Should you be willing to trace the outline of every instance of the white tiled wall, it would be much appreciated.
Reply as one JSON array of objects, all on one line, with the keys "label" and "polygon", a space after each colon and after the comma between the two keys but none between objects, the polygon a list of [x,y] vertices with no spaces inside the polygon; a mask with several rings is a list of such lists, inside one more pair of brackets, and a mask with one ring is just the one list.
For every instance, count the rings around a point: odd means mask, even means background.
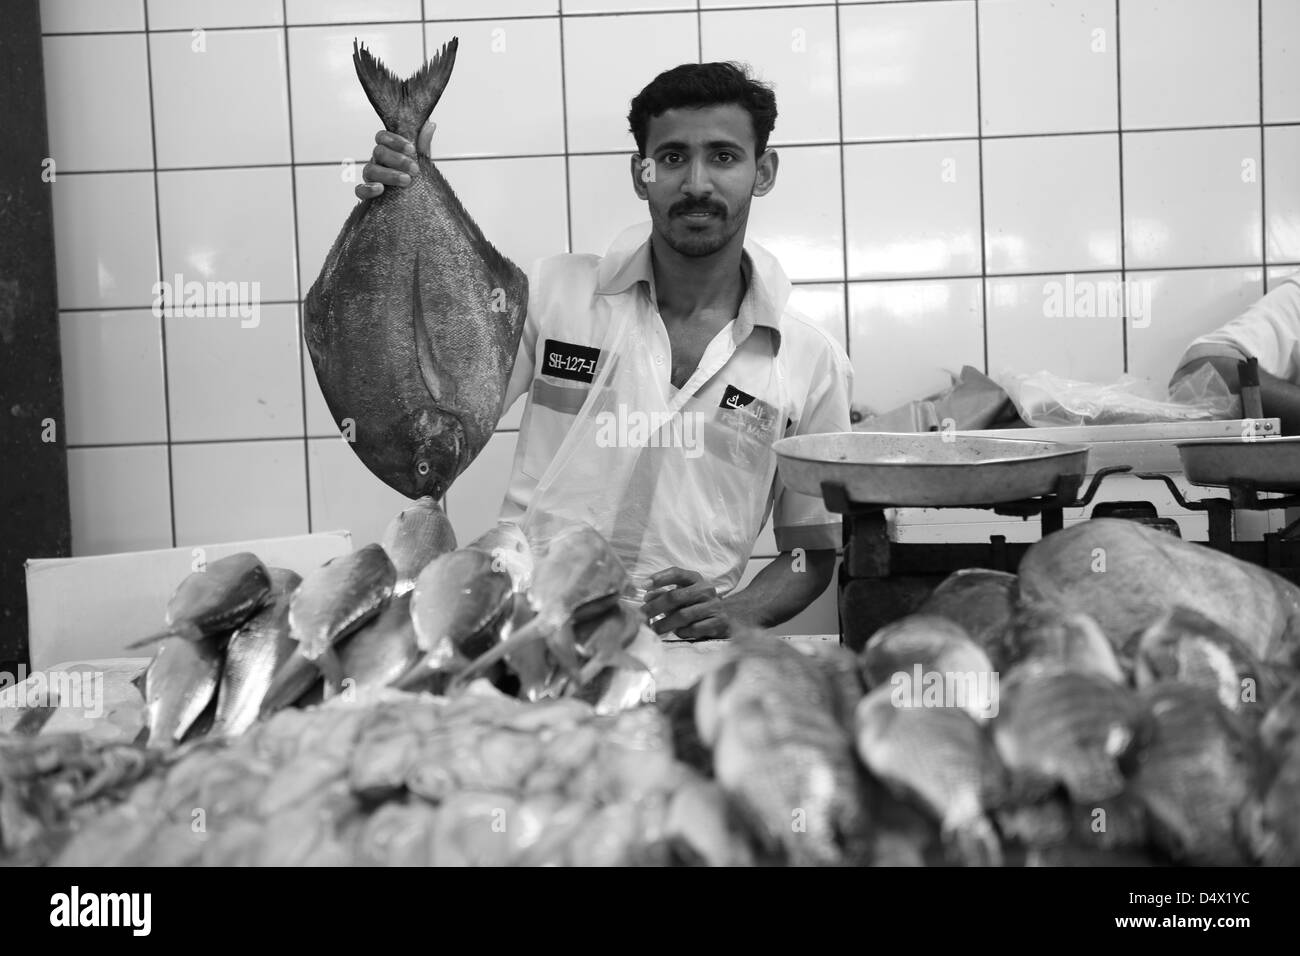
[{"label": "white tiled wall", "polygon": [[[857,372],[855,400],[881,410],[943,387],[962,364],[1110,378],[1126,370],[1163,383],[1185,341],[1227,319],[1300,263],[1300,3],[1295,0],[926,0],[824,3],[765,0],[52,0],[42,2],[71,476],[74,552],[82,554],[346,527],[364,544],[405,500],[372,477],[337,437],[301,346],[297,307],[354,200],[351,192],[379,124],[352,71],[351,46],[357,36],[400,72],[409,72],[454,34],[462,41],[456,74],[438,111],[435,156],[488,235],[522,266],[553,251],[601,252],[620,227],[645,216],[629,185],[627,102],[653,75],[682,61],[742,59],[775,84],[781,113],[772,141],[783,155],[777,189],[754,206],[751,233],[779,256],[797,285],[797,304],[848,347]],[[1151,321],[1046,318],[1042,286],[1067,276],[1151,280]],[[177,272],[201,281],[260,282],[260,324],[153,316],[153,283]],[[499,505],[518,425],[518,407],[447,501],[459,534],[480,533]],[[796,624],[802,630],[833,630],[833,607],[824,601]],[[756,556],[775,549],[765,532]]]}]

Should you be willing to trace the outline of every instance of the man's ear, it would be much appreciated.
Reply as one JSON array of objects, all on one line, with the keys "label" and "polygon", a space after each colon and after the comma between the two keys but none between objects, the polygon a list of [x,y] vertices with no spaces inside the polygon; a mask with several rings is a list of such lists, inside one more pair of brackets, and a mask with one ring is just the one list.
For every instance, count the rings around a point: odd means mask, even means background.
[{"label": "man's ear", "polygon": [[639,199],[648,200],[648,190],[647,183],[655,181],[655,167],[653,158],[646,158],[637,153],[632,155],[630,166],[634,190]]},{"label": "man's ear", "polygon": [[768,149],[758,158],[756,177],[752,195],[758,197],[766,195],[775,185],[779,161],[778,155],[774,149]]}]

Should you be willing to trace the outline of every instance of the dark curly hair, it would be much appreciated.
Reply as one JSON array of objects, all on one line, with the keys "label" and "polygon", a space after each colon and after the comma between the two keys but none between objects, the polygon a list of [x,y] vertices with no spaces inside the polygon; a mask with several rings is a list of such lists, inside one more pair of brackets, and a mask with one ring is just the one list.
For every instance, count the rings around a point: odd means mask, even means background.
[{"label": "dark curly hair", "polygon": [[739,105],[750,114],[756,143],[756,156],[761,155],[767,147],[768,138],[774,128],[777,115],[775,95],[769,86],[752,78],[745,67],[733,62],[714,62],[699,64],[683,64],[660,74],[633,99],[628,117],[629,126],[641,155],[645,154],[647,129],[651,119],[673,108],[694,108],[731,104]]}]

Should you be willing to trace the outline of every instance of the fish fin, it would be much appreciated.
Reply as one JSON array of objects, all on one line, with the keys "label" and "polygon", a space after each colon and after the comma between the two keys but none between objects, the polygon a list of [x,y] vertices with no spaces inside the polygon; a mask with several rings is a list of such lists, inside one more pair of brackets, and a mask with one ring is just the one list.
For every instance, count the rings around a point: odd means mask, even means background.
[{"label": "fish fin", "polygon": [[439,366],[424,320],[421,292],[420,267],[420,252],[416,250],[414,258],[411,309],[414,331],[416,356],[423,381],[429,394],[440,407],[447,408],[455,407],[455,377]]},{"label": "fish fin", "polygon": [[467,684],[493,664],[531,642],[544,635],[540,618],[534,618],[515,632],[508,638],[474,660],[451,680],[449,689],[459,688]]},{"label": "fish fin", "polygon": [[264,718],[275,712],[293,704],[310,691],[319,676],[317,668],[296,650],[276,672],[259,708],[259,719]]},{"label": "fish fin", "polygon": [[189,640],[196,641],[202,638],[202,633],[195,625],[188,623],[180,623],[125,645],[127,649],[136,649],[158,643],[171,637],[182,637]]},{"label": "fish fin", "polygon": [[418,134],[438,102],[449,80],[456,58],[458,38],[453,37],[437,54],[410,77],[404,80],[399,78],[364,46],[354,39],[353,59],[356,72],[366,94],[387,129],[415,143]]},{"label": "fish fin", "polygon": [[329,699],[341,692],[344,676],[341,663],[333,647],[327,647],[320,655],[315,662],[325,682],[325,699]]}]

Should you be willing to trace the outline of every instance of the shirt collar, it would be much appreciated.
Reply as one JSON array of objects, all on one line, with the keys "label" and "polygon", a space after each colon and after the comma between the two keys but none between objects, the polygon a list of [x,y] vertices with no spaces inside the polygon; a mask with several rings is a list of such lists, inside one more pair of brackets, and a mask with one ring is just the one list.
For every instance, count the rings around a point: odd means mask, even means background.
[{"label": "shirt collar", "polygon": [[[737,345],[745,341],[755,326],[767,327],[771,332],[775,350],[779,351],[781,340],[781,319],[791,292],[791,283],[774,256],[754,241],[746,239],[743,256],[748,286],[733,328],[733,339]],[[653,295],[653,271],[651,261],[650,222],[643,222],[627,229],[614,240],[599,266],[596,290],[598,294],[613,295],[625,292],[641,282],[646,282],[647,295]]]}]

